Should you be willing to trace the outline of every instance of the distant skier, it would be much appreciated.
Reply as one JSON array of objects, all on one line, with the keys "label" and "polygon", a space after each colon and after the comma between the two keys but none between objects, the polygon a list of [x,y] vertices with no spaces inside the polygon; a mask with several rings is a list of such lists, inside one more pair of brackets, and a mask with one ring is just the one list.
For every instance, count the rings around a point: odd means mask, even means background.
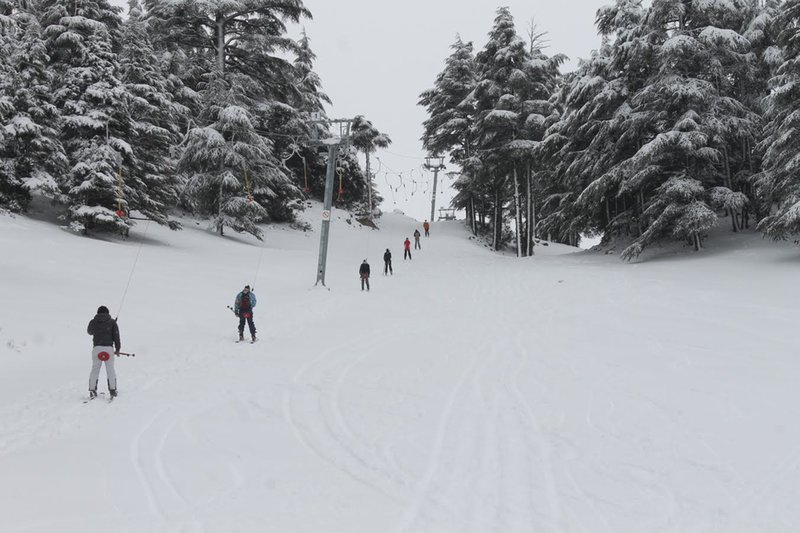
[{"label": "distant skier", "polygon": [[415,229],[413,236],[414,236],[414,248],[417,249],[421,249],[420,239],[421,235],[418,229]]},{"label": "distant skier", "polygon": [[252,292],[250,286],[246,285],[242,291],[238,293],[235,299],[234,312],[239,318],[238,333],[239,331],[239,341],[244,341],[243,333],[246,320],[247,322],[252,339],[251,343],[257,341],[256,334],[256,328],[253,319],[253,309],[256,305],[257,301],[256,295]]},{"label": "distant skier", "polygon": [[423,224],[424,233],[426,237],[429,237],[429,233],[430,225],[428,221],[426,219]]},{"label": "distant skier", "polygon": [[404,260],[408,259],[411,260],[411,242],[409,238],[405,238],[407,239],[404,242]]},{"label": "distant skier", "polygon": [[93,336],[92,367],[89,379],[89,390],[90,398],[95,398],[97,394],[97,386],[101,367],[105,363],[106,374],[109,393],[112,398],[117,396],[117,384],[114,366],[114,355],[118,355],[121,348],[120,334],[117,322],[110,317],[109,309],[105,306],[100,306],[94,318],[88,323],[87,333]]},{"label": "distant skier", "polygon": [[368,263],[367,264],[367,259],[364,259],[359,269],[359,273],[361,281],[361,290],[363,291],[366,283],[366,290],[368,291],[370,290],[369,281],[370,271],[370,267]]},{"label": "distant skier", "polygon": [[385,252],[383,257],[385,265],[384,268],[384,275],[390,274],[393,275],[392,264],[391,259],[392,255],[388,247]]}]

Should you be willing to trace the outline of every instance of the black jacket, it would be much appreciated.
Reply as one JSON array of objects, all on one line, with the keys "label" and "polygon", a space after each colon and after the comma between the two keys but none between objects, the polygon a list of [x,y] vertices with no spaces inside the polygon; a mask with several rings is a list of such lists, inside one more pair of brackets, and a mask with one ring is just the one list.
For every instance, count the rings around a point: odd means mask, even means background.
[{"label": "black jacket", "polygon": [[383,257],[385,262],[390,262],[392,257],[391,252],[387,251],[388,252],[385,252]]},{"label": "black jacket", "polygon": [[365,262],[360,265],[359,272],[360,275],[369,275],[370,273],[370,265]]},{"label": "black jacket", "polygon": [[114,346],[116,351],[120,351],[121,345],[119,330],[117,323],[108,313],[99,313],[89,323],[87,329],[87,333],[93,336],[93,346]]}]

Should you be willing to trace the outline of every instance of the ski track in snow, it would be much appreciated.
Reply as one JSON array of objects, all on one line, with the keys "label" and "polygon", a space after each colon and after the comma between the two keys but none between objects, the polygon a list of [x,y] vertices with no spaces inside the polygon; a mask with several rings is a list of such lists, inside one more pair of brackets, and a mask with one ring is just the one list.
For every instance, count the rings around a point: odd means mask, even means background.
[{"label": "ski track in snow", "polygon": [[[395,501],[399,498],[395,485],[403,485],[403,479],[396,467],[378,454],[376,449],[355,436],[345,419],[342,408],[342,392],[349,370],[369,355],[369,348],[380,336],[376,334],[367,335],[357,341],[343,345],[333,345],[301,367],[292,378],[290,388],[284,392],[283,407],[284,416],[291,426],[293,432],[303,445],[315,455],[352,479],[377,491]],[[362,355],[353,357],[352,353],[362,351]]]},{"label": "ski track in snow", "polygon": [[[132,295],[122,337],[127,340],[152,324],[157,338],[180,340],[140,351],[136,358],[118,362],[122,393],[119,401],[80,403],[76,390],[82,388],[88,368],[81,366],[77,385],[42,376],[47,388],[33,388],[0,407],[0,475],[40,454],[45,466],[41,486],[69,481],[56,472],[62,445],[87,469],[108,508],[99,519],[128,524],[131,531],[194,532],[250,529],[268,516],[278,530],[438,532],[516,532],[718,531],[791,530],[800,513],[790,496],[800,483],[800,446],[790,423],[777,429],[759,420],[783,410],[788,421],[796,412],[789,382],[796,342],[782,330],[793,327],[791,300],[773,308],[755,299],[732,298],[714,282],[723,262],[675,298],[669,297],[689,278],[670,278],[663,264],[625,265],[598,256],[517,260],[489,253],[467,240],[459,226],[442,227],[409,264],[396,260],[394,277],[374,276],[372,294],[358,293],[354,276],[331,291],[307,291],[307,285],[264,285],[257,322],[264,332],[256,345],[234,345],[235,327],[197,328],[208,310],[185,311],[186,320],[156,310],[151,323],[132,319],[151,310],[143,302],[192,276],[189,254],[170,256],[180,263],[166,273],[162,263],[147,264],[159,250],[146,248],[133,287],[149,293]],[[79,506],[72,512],[67,504],[47,516],[0,502],[4,515],[14,517],[6,531],[92,531],[94,516],[79,513],[96,505],[70,493]],[[2,324],[3,337],[18,339],[4,357],[19,357],[16,377],[30,384],[41,370],[22,355],[49,356],[23,333]],[[271,261],[267,249],[269,278],[291,283],[298,263]],[[400,243],[408,229],[397,227],[366,237]],[[199,280],[226,269],[209,256],[208,265],[197,264]],[[87,438],[103,442],[99,460],[80,453]],[[191,238],[238,250],[242,242],[219,240],[199,232]],[[349,245],[348,258],[366,256],[362,236]],[[76,357],[72,363],[46,359],[62,373],[87,360]],[[730,437],[773,431],[740,447]],[[764,321],[736,320],[737,315],[755,309]],[[69,245],[107,247],[109,243],[74,240]],[[772,445],[760,460],[752,457],[761,444]],[[336,281],[337,259],[331,257],[329,280]],[[231,289],[206,286],[229,300]],[[735,304],[734,315],[711,312]]]}]

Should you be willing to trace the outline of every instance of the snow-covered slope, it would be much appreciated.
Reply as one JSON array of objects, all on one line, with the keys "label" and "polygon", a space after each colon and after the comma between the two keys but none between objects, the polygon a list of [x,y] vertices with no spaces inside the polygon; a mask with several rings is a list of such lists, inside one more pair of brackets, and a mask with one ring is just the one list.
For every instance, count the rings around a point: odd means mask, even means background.
[{"label": "snow-covered slope", "polygon": [[[402,260],[402,240],[419,224],[398,214],[385,214],[377,231],[345,222],[347,214],[334,216],[327,276],[329,290],[314,287],[319,237],[316,205],[308,214],[313,231],[268,227],[265,244],[240,236],[219,237],[188,219],[182,233],[140,224],[127,241],[82,238],[28,218],[0,216],[0,531],[7,532],[259,532],[786,531],[800,525],[800,403],[796,281],[800,258],[796,248],[771,244],[752,234],[732,244],[720,236],[703,253],[670,255],[636,264],[560,246],[538,247],[535,258],[521,259],[495,254],[470,239],[459,222],[435,223],[411,262]],[[90,367],[91,338],[84,331],[99,304],[118,314],[124,348],[137,356],[117,359],[120,396],[112,405],[101,400],[83,405]],[[245,283],[255,285],[260,343],[235,345],[236,319],[226,307]],[[365,256],[373,266],[372,291],[360,292],[357,271]],[[394,276],[382,277],[382,253],[388,246],[394,254]]]}]

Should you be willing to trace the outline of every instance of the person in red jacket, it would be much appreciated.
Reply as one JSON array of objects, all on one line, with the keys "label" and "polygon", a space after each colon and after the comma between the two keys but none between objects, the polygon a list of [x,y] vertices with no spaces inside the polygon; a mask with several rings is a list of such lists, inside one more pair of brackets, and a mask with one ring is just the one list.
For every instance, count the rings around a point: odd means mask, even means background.
[{"label": "person in red jacket", "polygon": [[407,257],[407,259],[411,260],[411,242],[409,238],[405,238],[407,239],[404,242],[404,261]]},{"label": "person in red jacket", "polygon": [[424,233],[427,238],[429,235],[430,224],[429,223],[426,219],[423,224]]}]

